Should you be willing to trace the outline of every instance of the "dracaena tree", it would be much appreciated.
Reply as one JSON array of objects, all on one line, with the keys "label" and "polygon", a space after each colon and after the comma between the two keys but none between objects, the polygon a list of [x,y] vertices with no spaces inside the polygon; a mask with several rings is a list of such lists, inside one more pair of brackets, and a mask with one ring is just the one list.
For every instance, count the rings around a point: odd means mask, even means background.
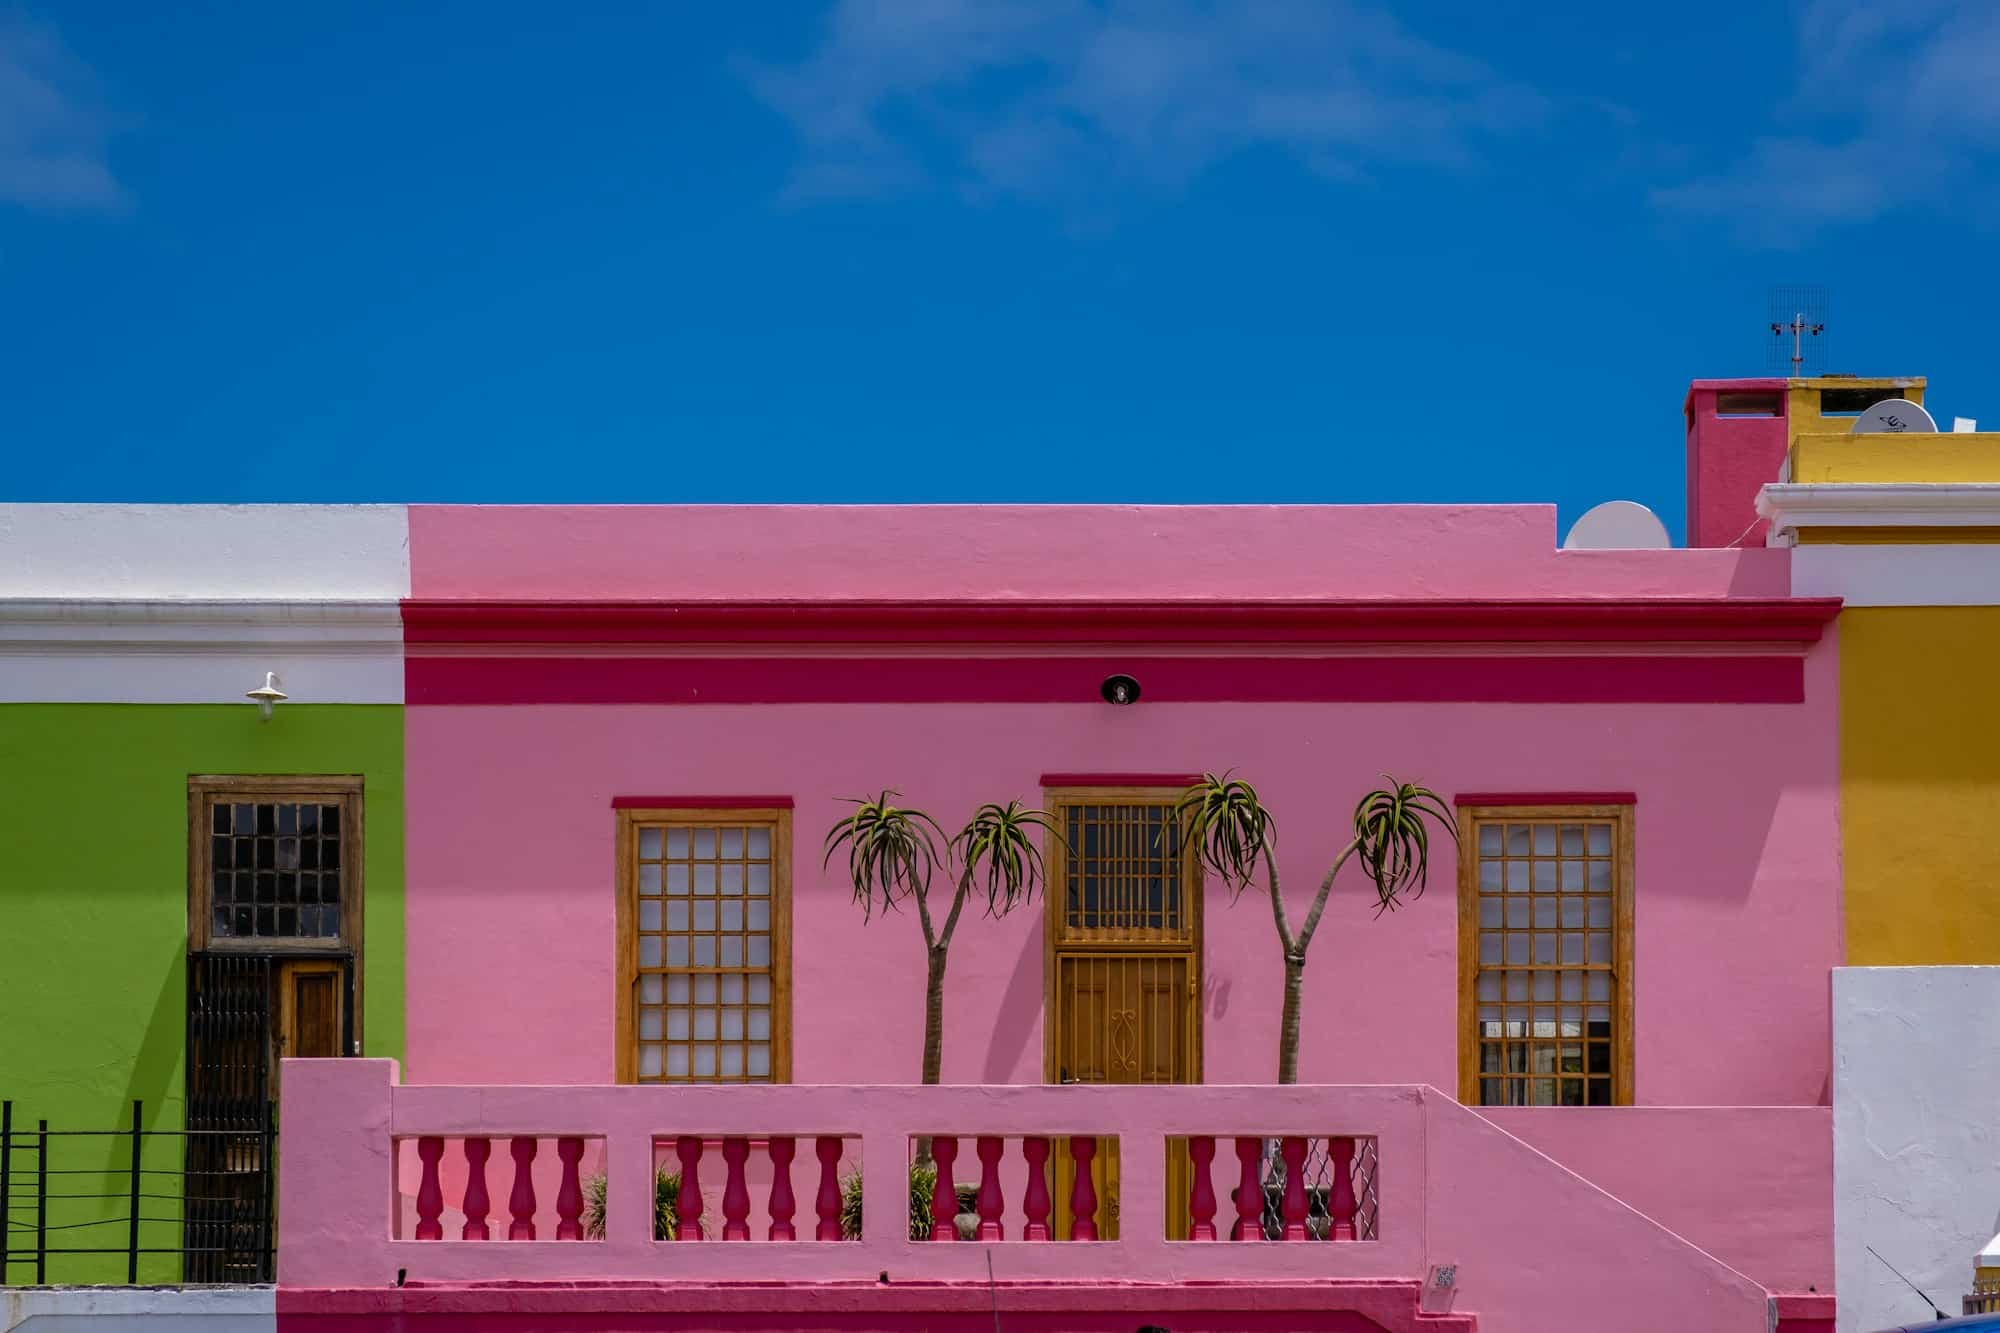
[{"label": "dracaena tree", "polygon": [[[855,900],[869,919],[876,910],[896,911],[906,901],[914,901],[926,948],[927,972],[922,1083],[939,1083],[943,1029],[943,986],[951,943],[968,899],[983,896],[987,916],[998,917],[1031,900],[1045,873],[1036,833],[1054,827],[1048,814],[1015,802],[982,804],[960,830],[950,835],[925,811],[897,805],[898,793],[884,790],[877,798],[852,800],[855,812],[835,825],[826,835],[823,867],[844,854]],[[932,903],[932,882],[941,876],[950,886],[949,902]]]},{"label": "dracaena tree", "polygon": [[1421,896],[1429,868],[1429,821],[1439,824],[1457,842],[1457,826],[1441,799],[1427,788],[1388,779],[1390,786],[1368,792],[1355,807],[1350,837],[1336,852],[1301,923],[1294,929],[1287,911],[1274,854],[1275,820],[1250,783],[1227,775],[1205,774],[1176,804],[1187,841],[1204,866],[1225,882],[1237,897],[1255,881],[1260,863],[1284,959],[1284,991],[1279,1043],[1278,1083],[1297,1082],[1303,972],[1310,943],[1322,919],[1338,875],[1353,861],[1376,893],[1378,913],[1396,908],[1403,896]]}]

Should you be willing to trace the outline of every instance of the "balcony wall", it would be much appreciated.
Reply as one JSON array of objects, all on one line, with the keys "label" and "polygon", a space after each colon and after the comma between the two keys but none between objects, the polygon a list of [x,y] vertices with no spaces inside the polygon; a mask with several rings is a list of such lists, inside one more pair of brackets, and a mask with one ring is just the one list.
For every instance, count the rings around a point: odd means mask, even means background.
[{"label": "balcony wall", "polygon": [[[1014,1293],[1052,1283],[1123,1310],[1159,1309],[1162,1292],[1254,1290],[1325,1313],[1399,1291],[1412,1319],[1416,1285],[1433,1264],[1456,1266],[1460,1302],[1488,1330],[1583,1330],[1617,1308],[1620,1328],[1754,1333],[1767,1327],[1768,1303],[1763,1288],[1437,1091],[1419,1086],[489,1087],[399,1086],[391,1061],[285,1061],[279,1277],[295,1308],[332,1305],[386,1317],[469,1310],[508,1283],[715,1290],[716,1284],[764,1283],[791,1294],[818,1285],[864,1303],[931,1283],[947,1302],[993,1278]],[[1029,1172],[1003,1173],[979,1211],[1004,1229],[983,1244],[909,1238],[907,1164],[919,1136],[952,1136],[957,1179],[981,1182],[977,1140],[1117,1142],[1117,1240],[1071,1239],[1060,1213],[1029,1198]],[[1293,1242],[1230,1241],[1232,1185],[1240,1176],[1235,1144],[1308,1139],[1367,1142],[1372,1150],[1373,1239],[1315,1239],[1303,1197],[1285,1199],[1285,1221],[1300,1220]],[[517,1138],[581,1163],[585,1143],[601,1140],[610,1187],[604,1240],[560,1240],[537,1220],[534,1239],[505,1240],[515,1217],[536,1218],[547,1185],[519,1194],[509,1142]],[[464,1222],[445,1231],[442,1190],[420,1186],[418,1219],[432,1239],[402,1238],[396,1146],[417,1141],[429,1159],[466,1140],[488,1143],[489,1240],[464,1240]],[[700,1191],[724,1196],[725,1237],[654,1240],[648,1183],[662,1144],[699,1149]],[[857,1145],[869,1208],[859,1240],[814,1240],[820,1179],[813,1144],[823,1137]],[[754,1143],[792,1142],[796,1241],[771,1241],[769,1199],[754,1226],[748,1163],[734,1170],[708,1144],[732,1139],[739,1162]],[[1186,1185],[1194,1218],[1214,1217],[1218,1241],[1167,1239],[1169,1139],[1214,1136],[1209,1189]],[[569,1232],[578,1209],[579,1169],[558,1180],[557,1225]],[[1025,1241],[1010,1215],[1050,1216],[1050,1242]]]}]

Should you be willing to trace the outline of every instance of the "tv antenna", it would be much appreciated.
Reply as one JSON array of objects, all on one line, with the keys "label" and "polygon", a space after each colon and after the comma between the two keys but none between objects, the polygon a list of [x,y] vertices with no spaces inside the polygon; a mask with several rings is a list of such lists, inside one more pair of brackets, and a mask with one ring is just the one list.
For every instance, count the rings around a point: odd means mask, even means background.
[{"label": "tv antenna", "polygon": [[1769,294],[1769,327],[1774,339],[1770,345],[1772,370],[1782,369],[1795,379],[1822,370],[1824,365],[1824,344],[1819,341],[1826,329],[1827,293],[1825,287],[1809,286],[1772,287]]},{"label": "tv antenna", "polygon": [[1946,1321],[1947,1316],[1926,1293],[1899,1270],[1870,1246],[1864,1246],[1868,1253],[1875,1257],[1893,1274],[1921,1298],[1934,1312],[1936,1321]]}]

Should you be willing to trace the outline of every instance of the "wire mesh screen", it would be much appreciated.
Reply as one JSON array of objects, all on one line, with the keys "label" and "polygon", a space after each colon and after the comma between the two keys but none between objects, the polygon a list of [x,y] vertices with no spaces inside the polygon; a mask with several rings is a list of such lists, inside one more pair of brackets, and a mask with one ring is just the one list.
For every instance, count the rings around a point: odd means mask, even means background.
[{"label": "wire mesh screen", "polygon": [[[1331,1234],[1336,1163],[1331,1151],[1331,1140],[1324,1137],[1307,1138],[1302,1173],[1307,1207],[1306,1226],[1310,1239],[1327,1240]],[[1356,1136],[1348,1175],[1355,1199],[1354,1214],[1355,1239],[1364,1241],[1378,1239],[1379,1203],[1377,1193],[1378,1155],[1376,1139]],[[1280,1154],[1281,1140],[1265,1140],[1263,1156],[1264,1207],[1261,1219],[1266,1240],[1282,1240],[1284,1222],[1282,1204],[1286,1183],[1286,1165]]]}]

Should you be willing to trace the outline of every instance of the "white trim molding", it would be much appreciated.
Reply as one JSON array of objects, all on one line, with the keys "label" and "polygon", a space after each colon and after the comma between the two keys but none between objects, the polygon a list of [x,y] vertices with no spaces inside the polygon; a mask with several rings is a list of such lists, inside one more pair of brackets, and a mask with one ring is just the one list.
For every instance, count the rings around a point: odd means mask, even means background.
[{"label": "white trim molding", "polygon": [[403,703],[403,641],[400,602],[391,599],[310,601],[0,598],[0,703],[244,703],[246,691],[262,683],[266,672],[276,672],[293,703]]},{"label": "white trim molding", "polygon": [[1806,483],[1774,482],[1761,487],[1757,502],[1757,514],[1770,521],[1773,530],[1792,534],[1801,529],[1828,527],[1909,527],[1913,528],[2000,527],[2000,483]]}]

